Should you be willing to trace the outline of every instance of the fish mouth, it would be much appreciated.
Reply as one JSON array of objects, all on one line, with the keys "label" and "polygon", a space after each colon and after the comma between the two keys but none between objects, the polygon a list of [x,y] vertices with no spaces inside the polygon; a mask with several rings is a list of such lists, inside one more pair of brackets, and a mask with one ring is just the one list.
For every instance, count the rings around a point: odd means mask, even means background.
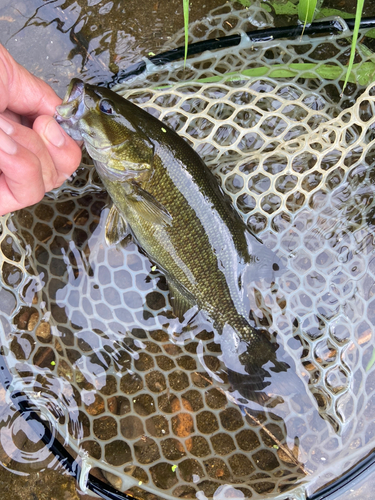
[{"label": "fish mouth", "polygon": [[83,81],[77,78],[73,78],[68,87],[67,92],[62,103],[65,104],[82,97],[84,93],[85,85]]},{"label": "fish mouth", "polygon": [[84,140],[77,124],[84,114],[85,108],[84,104],[85,86],[84,82],[75,78],[70,83],[66,94],[61,105],[57,106],[54,117],[56,120],[69,135],[75,140],[79,141]]}]

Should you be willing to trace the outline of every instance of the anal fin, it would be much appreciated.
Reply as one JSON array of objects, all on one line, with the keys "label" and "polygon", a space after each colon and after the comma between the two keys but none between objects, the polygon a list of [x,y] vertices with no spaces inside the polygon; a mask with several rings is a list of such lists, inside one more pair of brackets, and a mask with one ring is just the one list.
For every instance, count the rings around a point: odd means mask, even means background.
[{"label": "anal fin", "polygon": [[195,303],[191,300],[178,289],[175,285],[168,281],[168,286],[170,291],[173,313],[179,320],[181,322],[183,322],[184,316],[185,314]]}]

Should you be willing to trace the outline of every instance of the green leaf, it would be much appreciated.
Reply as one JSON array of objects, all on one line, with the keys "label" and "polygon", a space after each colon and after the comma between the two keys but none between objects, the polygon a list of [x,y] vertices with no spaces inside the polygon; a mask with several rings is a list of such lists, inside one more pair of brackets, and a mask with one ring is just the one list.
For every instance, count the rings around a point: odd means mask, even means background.
[{"label": "green leaf", "polygon": [[[294,78],[298,76],[301,78],[316,78],[318,74],[322,78],[329,80],[344,79],[344,70],[339,66],[327,64],[303,63],[292,63],[288,65],[273,65],[271,68],[267,66],[255,68],[247,69],[240,73],[236,72],[232,72],[226,73],[225,77],[235,80],[241,80],[241,77],[255,77],[268,76],[274,78]],[[375,80],[375,62],[368,61],[358,64],[354,64],[351,72],[349,76],[349,81],[353,83],[357,82],[364,87]],[[212,83],[222,81],[224,75],[220,75],[198,79],[197,81],[204,83]],[[169,84],[155,87],[156,91],[169,88]]]},{"label": "green leaf", "polygon": [[324,9],[320,9],[316,16],[316,19],[320,19],[322,18],[329,17],[338,16],[344,19],[353,18],[353,14],[343,11],[336,9],[326,8],[322,8]]},{"label": "green leaf", "polygon": [[297,6],[292,3],[292,2],[289,1],[285,3],[275,2],[270,2],[270,4],[274,10],[275,14],[278,15],[293,15],[297,14]]},{"label": "green leaf", "polygon": [[364,0],[357,0],[357,6],[355,20],[355,24],[353,32],[352,42],[351,47],[351,52],[347,72],[343,87],[343,91],[345,90],[354,62],[355,55],[356,51],[356,47],[358,36],[362,14],[364,4]]},{"label": "green leaf", "polygon": [[185,40],[185,47],[184,62],[184,66],[185,68],[187,58],[188,48],[188,39],[189,13],[189,0],[183,0],[183,10],[184,20]]},{"label": "green leaf", "polygon": [[304,27],[308,24],[310,24],[313,20],[315,11],[317,7],[318,0],[300,0],[298,4],[298,16],[300,21],[304,23]]},{"label": "green leaf", "polygon": [[234,0],[232,1],[237,1],[245,7],[249,7],[251,4],[250,0]]}]

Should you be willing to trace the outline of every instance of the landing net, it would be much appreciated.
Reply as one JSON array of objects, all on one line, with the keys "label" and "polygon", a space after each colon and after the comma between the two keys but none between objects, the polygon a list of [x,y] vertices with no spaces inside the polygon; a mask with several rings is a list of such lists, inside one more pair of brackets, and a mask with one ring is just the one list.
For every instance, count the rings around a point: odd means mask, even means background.
[{"label": "landing net", "polygon": [[[252,231],[282,259],[287,269],[272,290],[257,282],[252,289],[254,320],[274,334],[295,362],[297,372],[312,399],[307,403],[294,393],[269,409],[239,404],[229,383],[210,324],[200,325],[188,333],[173,332],[169,292],[164,279],[135,245],[110,249],[104,242],[104,223],[111,204],[93,169],[83,165],[72,179],[36,205],[0,219],[0,300],[1,340],[13,378],[12,388],[23,391],[83,465],[119,489],[142,499],[152,494],[165,498],[284,498],[312,492],[341,475],[375,448],[375,371],[372,365],[374,351],[375,291],[374,115],[375,87],[367,84],[373,80],[374,58],[363,38],[358,46],[351,81],[341,97],[350,51],[349,33],[334,37],[247,44],[245,35],[239,48],[204,54],[160,69],[149,66],[147,74],[135,78],[116,90],[179,132],[204,159]],[[273,16],[258,5],[239,11],[229,4],[189,28],[191,42],[273,25]],[[0,429],[0,438],[20,447],[21,417],[16,415],[7,428]],[[48,461],[48,454],[26,447],[19,460]],[[181,33],[170,43],[181,46]]]}]

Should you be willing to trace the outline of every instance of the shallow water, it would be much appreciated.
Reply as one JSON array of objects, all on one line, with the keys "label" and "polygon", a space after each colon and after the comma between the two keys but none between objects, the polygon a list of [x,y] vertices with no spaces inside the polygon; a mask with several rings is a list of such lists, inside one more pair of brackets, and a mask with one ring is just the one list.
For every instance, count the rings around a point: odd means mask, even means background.
[{"label": "shallow water", "polygon": [[[29,0],[12,2],[3,0],[0,4],[0,42],[6,47],[16,60],[34,74],[49,83],[59,95],[63,96],[71,79],[80,75],[86,81],[96,83],[109,81],[115,73],[152,52],[157,53],[162,45],[183,26],[182,3],[178,0],[169,1],[167,6],[157,0],[149,5],[132,0],[127,2],[95,0]],[[192,21],[201,17],[217,6],[221,5],[221,0],[206,0],[203,5],[192,4],[190,15]]]},{"label": "shallow water", "polygon": [[[224,457],[230,453],[229,466],[220,458],[209,457],[205,464],[210,479],[202,489],[208,494],[221,481],[233,482],[232,473],[248,458],[239,450],[233,453],[235,443],[253,459],[247,466],[247,475],[255,463],[258,470],[250,479],[257,493],[270,492],[277,476],[282,479],[287,471],[294,482],[332,462],[341,445],[335,437],[338,426],[352,449],[358,448],[358,457],[364,443],[353,436],[353,412],[365,410],[361,426],[373,415],[371,376],[366,381],[366,395],[355,403],[347,388],[358,389],[366,375],[364,371],[371,354],[371,326],[361,320],[363,306],[372,319],[371,296],[372,278],[366,282],[366,273],[371,265],[372,242],[364,243],[372,228],[361,227],[372,203],[371,176],[353,171],[351,185],[356,195],[348,196],[339,169],[329,178],[334,194],[328,200],[322,196],[311,197],[310,205],[317,213],[302,210],[292,221],[280,212],[280,196],[287,194],[295,182],[292,175],[284,179],[285,157],[269,155],[263,163],[265,174],[250,175],[257,166],[242,165],[244,169],[231,176],[233,161],[219,162],[221,170],[227,168],[225,188],[237,199],[239,209],[257,204],[258,211],[247,219],[253,230],[260,231],[269,225],[278,236],[269,231],[261,234],[265,243],[283,255],[288,271],[279,281],[276,295],[258,285],[250,292],[257,321],[270,324],[274,321],[289,341],[284,347],[294,359],[304,358],[298,369],[301,379],[314,385],[314,395],[326,420],[321,419],[310,393],[306,390],[307,397],[277,405],[268,413],[251,404],[238,411],[236,403],[222,402],[223,387],[227,397],[241,398],[226,386],[218,361],[218,349],[209,333],[171,345],[161,322],[154,319],[153,310],[167,311],[168,299],[165,283],[151,268],[151,264],[132,245],[120,252],[102,246],[106,196],[90,185],[86,195],[81,194],[86,182],[78,177],[73,181],[73,195],[62,194],[58,201],[46,200],[33,215],[27,210],[16,214],[9,228],[17,233],[33,253],[28,268],[30,283],[22,282],[17,261],[3,271],[9,289],[23,291],[29,304],[12,319],[18,333],[11,342],[19,373],[25,360],[30,360],[42,370],[28,390],[30,396],[41,400],[58,419],[62,430],[67,423],[67,412],[71,412],[69,433],[75,438],[82,434],[84,445],[94,456],[103,453],[108,463],[116,466],[128,464],[130,449],[121,453],[114,437],[117,423],[113,415],[122,416],[120,433],[131,445],[139,466],[128,472],[141,482],[152,481],[163,490],[176,486],[174,471],[151,465],[158,460],[155,442],[169,432],[165,416],[171,414],[171,438],[162,439],[161,450],[165,459],[179,464],[178,476],[189,483],[191,475],[202,476],[200,461],[212,445],[215,454]],[[28,470],[30,459],[39,468],[44,457],[54,467],[53,458],[40,456],[35,436],[22,443],[23,422],[10,414],[3,416],[23,452],[15,454],[10,469]],[[85,57],[78,43],[68,68],[55,57],[50,81],[70,78],[72,66],[78,71]],[[293,169],[299,174],[307,172],[302,188],[307,194],[321,179],[321,172],[314,170],[314,162],[302,156]],[[239,138],[235,130],[224,126],[216,132],[208,126],[205,137],[227,148]],[[99,81],[108,74],[90,59],[84,75]],[[294,317],[303,318],[304,346],[292,336]],[[196,345],[204,347],[203,365],[212,375],[210,391],[199,372],[202,360]],[[226,120],[228,110],[211,107],[206,120]],[[91,18],[84,8],[81,12],[65,3],[70,15],[75,11],[73,24]],[[19,245],[9,234],[2,242],[2,252],[17,256],[17,251],[9,252],[10,245]],[[284,131],[269,120],[263,122],[262,134],[276,128],[276,137]],[[4,292],[2,298],[8,316],[12,311],[12,293]],[[355,325],[355,344],[351,344],[346,326],[348,319]],[[214,163],[218,151],[207,148],[202,152],[208,162]],[[267,198],[266,192],[274,177],[279,195]],[[343,472],[343,462],[338,462],[325,481]],[[334,154],[326,158],[326,171],[337,163],[338,156]],[[257,142],[247,136],[240,147],[257,148]],[[38,19],[50,19],[43,9],[61,4],[46,4],[38,12]],[[369,425],[365,438],[368,449],[371,445],[373,430]],[[363,200],[369,203],[357,214],[353,205]],[[193,142],[197,139],[193,129],[181,128]],[[295,197],[286,206],[288,210],[299,210]],[[251,431],[255,418],[263,424],[262,430]],[[191,436],[194,425],[204,437],[198,440]],[[158,101],[159,110],[167,106],[168,96]],[[151,391],[151,397],[136,386],[141,383]],[[61,394],[67,404],[57,404],[55,394]],[[237,126],[241,128],[248,117],[238,116]],[[93,49],[96,43],[89,38],[83,45]],[[48,327],[51,316],[60,333]],[[202,109],[196,96],[191,109]],[[115,59],[108,48],[105,56],[109,62]],[[255,194],[251,201],[245,191],[248,187]],[[73,379],[81,395],[71,391]],[[258,111],[264,111],[265,104],[259,100]],[[45,29],[49,27],[40,25],[24,29]],[[166,377],[167,373],[169,391],[164,394]],[[199,459],[181,459],[192,454]],[[280,313],[286,300],[286,314]],[[333,188],[342,182],[342,191]],[[41,62],[50,61],[44,53]],[[145,424],[148,436],[143,440]],[[76,406],[85,410],[77,414]],[[241,172],[247,175],[245,185]],[[351,229],[351,218],[357,224]],[[224,383],[214,379],[217,374]]]}]

